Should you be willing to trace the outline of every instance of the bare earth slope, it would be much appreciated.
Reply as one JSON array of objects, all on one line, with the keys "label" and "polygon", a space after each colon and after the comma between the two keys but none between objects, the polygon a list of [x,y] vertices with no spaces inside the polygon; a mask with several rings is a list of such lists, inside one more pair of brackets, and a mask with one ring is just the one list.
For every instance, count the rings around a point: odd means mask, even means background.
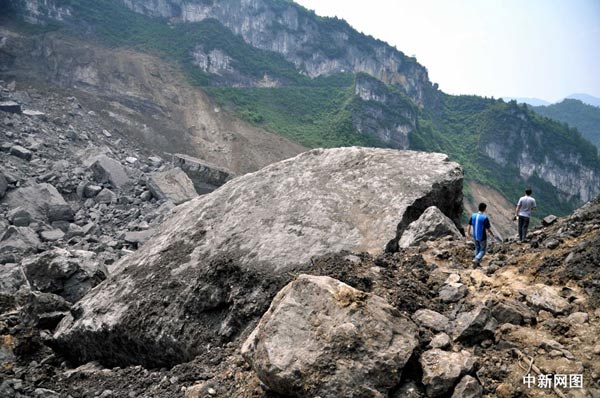
[{"label": "bare earth slope", "polygon": [[24,35],[6,28],[0,28],[2,40],[2,56],[0,60],[0,78],[6,81],[16,80],[18,84],[37,85],[41,84],[61,88],[75,96],[87,107],[113,123],[118,130],[128,135],[132,140],[153,150],[192,155],[239,174],[254,171],[268,164],[301,153],[304,148],[279,136],[251,126],[218,109],[200,89],[192,87],[177,68],[153,56],[128,50],[105,49],[54,34],[36,35]]}]

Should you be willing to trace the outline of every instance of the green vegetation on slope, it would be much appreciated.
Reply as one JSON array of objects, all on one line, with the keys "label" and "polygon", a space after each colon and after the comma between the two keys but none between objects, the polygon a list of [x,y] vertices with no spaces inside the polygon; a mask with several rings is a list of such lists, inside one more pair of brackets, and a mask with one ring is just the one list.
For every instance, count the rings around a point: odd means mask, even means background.
[{"label": "green vegetation on slope", "polygon": [[[600,161],[596,149],[577,132],[548,119],[540,117],[514,102],[505,103],[501,100],[488,99],[475,96],[453,96],[442,94],[440,109],[436,111],[426,110],[421,113],[418,131],[411,135],[411,147],[421,150],[431,150],[445,153],[465,167],[465,179],[475,181],[499,190],[511,201],[521,196],[526,185],[533,187],[540,204],[539,216],[544,216],[550,213],[561,215],[567,214],[580,204],[566,200],[558,196],[556,188],[535,174],[526,180],[521,178],[517,165],[524,146],[528,149],[533,163],[541,164],[547,159],[559,165],[567,166],[560,155],[566,153],[578,154],[583,165],[599,170]],[[486,154],[485,147],[492,142],[503,149],[504,164],[502,165]]]},{"label": "green vegetation on slope", "polygon": [[[278,54],[253,48],[215,19],[200,22],[171,24],[168,20],[140,15],[112,0],[62,0],[61,5],[71,6],[74,16],[66,29],[95,39],[107,46],[130,48],[159,55],[179,64],[193,83],[203,86],[219,104],[252,123],[285,136],[308,147],[327,147],[353,145],[382,146],[376,137],[357,132],[354,121],[371,117],[375,126],[388,128],[403,116],[400,110],[415,106],[403,104],[402,96],[391,106],[361,100],[354,95],[355,74],[343,74],[313,79],[299,73],[295,66]],[[420,110],[417,130],[410,135],[410,148],[446,153],[465,168],[466,179],[477,181],[501,191],[511,202],[521,195],[525,185],[531,185],[539,198],[542,216],[548,213],[566,214],[580,203],[565,202],[551,185],[535,175],[525,181],[519,176],[516,157],[521,148],[506,152],[504,166],[486,155],[486,144],[492,141],[506,146],[512,141],[526,144],[532,153],[532,162],[543,162],[545,156],[562,165],[560,152],[579,154],[581,162],[596,170],[600,169],[597,151],[574,130],[533,114],[515,104],[472,96],[452,96],[431,91],[429,100],[437,105]],[[327,32],[340,30],[348,35],[348,42],[368,53],[377,40],[357,33],[343,20],[319,17],[299,7],[300,18],[313,18],[322,29],[320,38],[307,47],[307,58],[314,51],[332,56],[342,56],[343,49],[333,43]],[[205,73],[193,64],[192,51],[199,48],[205,53],[217,48],[231,58],[231,66],[237,76],[218,76]],[[266,75],[285,87],[265,88],[251,88],[231,87],[231,78],[260,80]],[[276,14],[284,11],[289,4],[288,0],[265,0]],[[41,29],[28,27],[32,32],[58,29],[55,24]],[[394,94],[394,89],[381,83],[383,92]],[[272,29],[287,29],[273,22]],[[381,114],[374,118],[368,112]],[[407,64],[415,60],[406,57]]]},{"label": "green vegetation on slope", "polygon": [[530,107],[537,113],[541,115],[560,122],[565,123],[572,127],[576,128],[579,132],[597,147],[600,148],[600,108],[595,106],[588,105],[576,99],[566,99],[559,103],[545,106]]},{"label": "green vegetation on slope", "polygon": [[246,88],[212,87],[206,89],[217,101],[222,106],[236,113],[245,120],[282,135],[308,147],[333,147],[353,145],[381,146],[377,139],[357,133],[352,124],[352,114],[349,108],[353,99],[353,75],[345,74],[315,79],[310,85],[273,88]]}]

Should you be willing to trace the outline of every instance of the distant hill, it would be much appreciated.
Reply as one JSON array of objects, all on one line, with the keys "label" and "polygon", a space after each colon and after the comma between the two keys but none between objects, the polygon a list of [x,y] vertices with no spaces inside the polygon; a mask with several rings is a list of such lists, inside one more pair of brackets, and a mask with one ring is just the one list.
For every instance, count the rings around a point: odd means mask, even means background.
[{"label": "distant hill", "polygon": [[520,104],[524,103],[533,106],[543,106],[550,105],[551,103],[547,101],[540,99],[536,98],[518,97],[502,97],[503,101],[509,102],[513,100]]},{"label": "distant hill", "polygon": [[[584,103],[580,100],[576,99],[564,99],[562,102],[546,106],[537,106],[531,107],[535,112],[541,115],[567,124],[572,127],[574,127],[586,138],[600,149],[600,107],[589,105]],[[591,98],[595,97],[587,96]]]},{"label": "distant hill", "polygon": [[572,94],[565,98],[570,99],[575,99],[580,101],[584,103],[584,104],[591,105],[596,107],[600,107],[600,98],[595,97],[587,94]]}]

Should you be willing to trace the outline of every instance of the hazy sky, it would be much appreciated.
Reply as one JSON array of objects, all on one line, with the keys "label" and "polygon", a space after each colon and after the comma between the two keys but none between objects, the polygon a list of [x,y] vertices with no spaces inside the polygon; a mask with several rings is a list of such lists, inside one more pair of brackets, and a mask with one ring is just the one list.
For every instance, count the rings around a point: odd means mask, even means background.
[{"label": "hazy sky", "polygon": [[336,16],[344,19],[357,30],[387,42],[406,54],[416,56],[417,60],[428,69],[431,81],[438,83],[443,91],[452,94],[474,94],[497,97],[536,97],[552,102],[574,93],[585,93],[600,97],[600,0],[294,0],[298,3],[322,16]]}]

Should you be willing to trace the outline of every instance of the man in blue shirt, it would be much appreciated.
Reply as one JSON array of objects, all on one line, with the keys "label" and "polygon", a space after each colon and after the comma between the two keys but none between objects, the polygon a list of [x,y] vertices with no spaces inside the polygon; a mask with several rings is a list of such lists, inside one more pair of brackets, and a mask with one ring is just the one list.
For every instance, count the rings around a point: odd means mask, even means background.
[{"label": "man in blue shirt", "polygon": [[478,212],[471,215],[468,228],[466,235],[467,241],[473,231],[472,237],[475,243],[475,256],[472,262],[476,265],[479,265],[486,252],[487,246],[487,232],[493,237],[495,237],[492,231],[489,219],[485,213],[487,206],[485,203],[480,203],[478,207]]},{"label": "man in blue shirt", "polygon": [[535,199],[531,196],[532,192],[531,188],[527,188],[525,192],[526,195],[520,198],[517,205],[515,218],[518,218],[518,226],[519,238],[520,242],[526,242],[527,237],[528,227],[532,211],[536,210],[537,207]]}]

